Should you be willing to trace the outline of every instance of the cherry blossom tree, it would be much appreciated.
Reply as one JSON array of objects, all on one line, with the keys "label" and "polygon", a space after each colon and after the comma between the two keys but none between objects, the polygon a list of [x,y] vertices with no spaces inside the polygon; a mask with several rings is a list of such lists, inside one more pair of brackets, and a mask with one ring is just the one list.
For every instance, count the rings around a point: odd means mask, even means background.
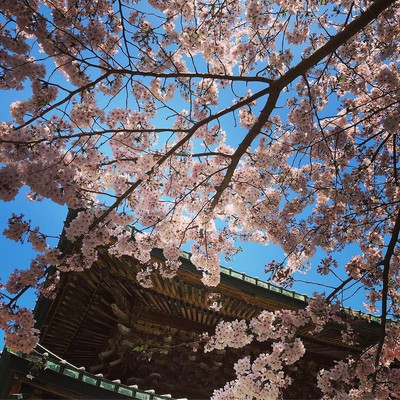
[{"label": "cherry blossom tree", "polygon": [[[243,346],[255,340],[272,341],[272,351],[255,359],[245,358],[235,365],[238,379],[215,393],[215,398],[276,398],[290,382],[284,369],[303,356],[305,348],[295,331],[309,323],[318,331],[329,321],[339,322],[340,294],[353,284],[361,285],[369,311],[381,313],[381,331],[376,343],[357,359],[342,360],[331,371],[320,371],[318,386],[327,398],[400,398],[400,370],[393,367],[400,353],[398,318],[400,310],[399,277],[400,188],[399,165],[400,82],[399,73],[400,4],[394,0],[317,1],[281,0],[150,1],[120,0],[3,0],[0,5],[0,86],[3,91],[23,91],[20,100],[10,103],[10,119],[0,123],[0,200],[12,201],[23,186],[29,187],[29,200],[47,199],[77,211],[64,234],[74,247],[68,255],[46,244],[47,235],[21,215],[12,215],[4,234],[14,241],[28,241],[39,254],[27,270],[16,270],[1,288],[0,327],[7,331],[7,346],[27,352],[38,342],[30,310],[17,307],[17,301],[28,287],[35,287],[44,295],[52,296],[61,272],[85,270],[96,261],[100,246],[115,256],[135,256],[144,266],[136,278],[147,286],[152,270],[171,278],[179,268],[182,245],[191,245],[191,262],[202,272],[204,285],[218,285],[220,255],[235,256],[237,240],[280,244],[286,259],[268,264],[267,271],[279,284],[291,284],[317,251],[322,255],[317,271],[325,281],[340,275],[340,282],[330,293],[317,295],[304,311],[264,312],[252,321],[221,322],[206,349]],[[150,264],[150,249],[162,248],[167,261],[163,265]],[[346,262],[336,255],[356,242],[361,250]],[[141,229],[133,236],[125,227],[130,225]],[[49,276],[49,265],[58,270]]]}]

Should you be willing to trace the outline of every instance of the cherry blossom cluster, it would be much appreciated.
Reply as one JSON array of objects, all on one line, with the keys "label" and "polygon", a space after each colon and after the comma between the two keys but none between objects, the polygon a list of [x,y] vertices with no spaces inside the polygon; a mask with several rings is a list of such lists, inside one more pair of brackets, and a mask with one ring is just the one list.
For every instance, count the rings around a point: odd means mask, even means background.
[{"label": "cherry blossom cluster", "polygon": [[398,334],[399,326],[390,326],[387,333],[388,339],[384,346],[384,351],[380,353],[376,345],[362,354],[359,359],[350,358],[345,361],[338,361],[335,366],[329,370],[321,370],[318,377],[318,385],[327,398],[370,399],[398,398],[400,394],[399,384],[400,368],[389,368],[397,358],[396,352],[398,351],[399,342],[398,337],[394,338]]},{"label": "cherry blossom cluster", "polygon": [[9,218],[8,223],[8,228],[3,231],[3,235],[12,240],[17,241],[22,241],[25,235],[30,229],[30,223],[24,220],[24,215],[22,214],[19,215],[13,214],[11,218]]},{"label": "cherry blossom cluster", "polygon": [[[329,323],[344,323],[340,316],[342,312],[339,307],[330,305],[323,297],[317,296],[309,302],[307,308],[296,311],[282,310],[271,312],[264,311],[247,323],[243,320],[230,322],[221,322],[217,325],[215,334],[208,339],[204,350],[210,351],[227,347],[240,348],[249,344],[254,340],[271,342],[271,352],[261,354],[252,360],[249,355],[235,363],[236,380],[230,382],[222,389],[214,391],[213,399],[239,398],[248,399],[256,398],[267,399],[280,399],[283,390],[292,382],[284,367],[295,364],[304,354],[306,350],[302,341],[297,335],[299,329],[307,326],[310,332],[320,332]],[[378,352],[378,346],[371,347],[356,360],[352,358],[338,362],[329,370],[321,370],[319,374],[317,384],[326,399],[335,398],[368,399],[385,398],[391,395],[399,396],[398,380],[400,369],[393,368],[386,374],[388,367],[397,359],[399,342],[398,326],[394,324],[389,327],[382,352]],[[346,344],[351,335],[351,324],[347,323],[342,339]],[[380,363],[376,362],[378,356]]]},{"label": "cherry blossom cluster", "polygon": [[[217,325],[215,333],[206,343],[205,350],[210,351],[227,347],[241,348],[249,344],[254,340],[272,342],[271,352],[261,354],[252,360],[248,356],[235,363],[236,380],[228,383],[225,387],[214,392],[213,398],[218,399],[238,398],[249,399],[255,398],[266,399],[276,399],[280,397],[283,389],[290,385],[291,380],[284,370],[285,366],[290,366],[300,359],[305,354],[305,348],[302,341],[296,335],[297,329],[306,325],[311,322],[308,310],[291,311],[287,309],[273,312],[264,311],[248,323],[245,321],[221,322]],[[331,318],[325,317],[320,319],[325,324]],[[313,307],[318,300],[310,301],[310,307]]]},{"label": "cherry blossom cluster", "polygon": [[36,346],[39,341],[38,335],[39,331],[33,327],[35,322],[33,319],[31,311],[26,308],[20,308],[16,313],[6,311],[4,304],[0,303],[1,306],[0,311],[0,327],[6,331],[5,339],[5,343],[8,348],[14,351],[20,351],[24,353],[29,353]]},{"label": "cherry blossom cluster", "polygon": [[[329,299],[339,298],[343,290],[358,286],[365,293],[365,305],[372,313],[383,309],[397,317],[400,311],[399,198],[399,151],[400,51],[399,4],[393,0],[360,1],[238,0],[189,2],[182,0],[138,2],[102,0],[3,0],[0,5],[0,89],[11,91],[15,100],[9,105],[9,118],[0,123],[0,201],[13,201],[22,187],[29,187],[28,199],[35,202],[45,198],[76,212],[64,233],[75,252],[63,256],[47,246],[45,235],[15,214],[4,234],[13,240],[29,242],[40,255],[26,271],[16,270],[3,289],[16,296],[30,285],[49,295],[59,278],[42,285],[49,263],[61,271],[82,271],[98,260],[100,248],[116,257],[131,256],[144,266],[136,279],[148,287],[154,272],[171,278],[179,268],[182,246],[190,246],[192,263],[202,272],[205,285],[218,286],[220,256],[234,257],[238,240],[277,244],[283,249],[284,259],[268,263],[267,269],[272,279],[281,284],[294,284],[298,272],[307,273],[309,259],[323,251],[317,273],[338,284]],[[264,338],[278,342],[278,334],[286,337],[271,353],[281,359],[274,382],[258,368],[274,365],[269,356],[260,357],[256,372],[244,361],[237,365],[240,384],[229,384],[225,392],[237,397],[244,386],[254,397],[273,396],[290,382],[282,375],[286,360],[295,360],[292,351],[303,352],[295,338],[296,329],[307,320],[318,330],[323,329],[325,320],[347,323],[337,312],[339,307],[317,296],[304,313],[263,313],[246,327],[238,321],[215,333],[219,344],[238,342]],[[321,384],[329,395],[331,375],[344,382],[331,396],[345,392],[352,375],[339,363],[336,369],[321,374]],[[377,363],[372,378],[381,379],[383,358],[390,339],[380,336],[376,350]],[[151,263],[152,248],[164,249],[165,263]],[[387,367],[388,383],[398,373]],[[351,343],[353,334],[343,332],[343,339]],[[343,363],[354,369],[359,361]],[[359,250],[347,257],[346,248]],[[13,317],[8,306],[5,319]],[[126,226],[136,226],[138,231],[131,232]]]}]

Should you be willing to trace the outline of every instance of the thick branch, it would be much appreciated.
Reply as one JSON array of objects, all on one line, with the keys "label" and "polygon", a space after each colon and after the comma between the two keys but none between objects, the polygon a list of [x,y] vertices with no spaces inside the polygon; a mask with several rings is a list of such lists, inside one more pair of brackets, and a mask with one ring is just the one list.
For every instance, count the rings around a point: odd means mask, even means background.
[{"label": "thick branch", "polygon": [[[114,74],[123,75],[134,76],[149,77],[170,79],[183,78],[192,78],[211,79],[228,81],[251,82],[261,82],[269,84],[274,81],[271,79],[259,76],[226,75],[206,73],[175,72],[166,73],[158,72],[146,72],[134,70],[126,69],[112,69],[99,66],[101,68]],[[92,66],[100,68],[94,65]]]},{"label": "thick branch", "polygon": [[[156,169],[160,166],[167,160],[180,148],[186,143],[187,143],[199,128],[229,113],[234,111],[247,104],[269,93],[270,89],[267,88],[247,98],[242,100],[231,106],[221,111],[202,120],[195,124],[189,129],[187,134],[179,141],[167,152],[162,156],[158,160],[150,170],[145,173],[149,176],[152,175]],[[93,222],[89,229],[93,229],[98,223],[102,221],[128,197],[134,192],[136,188],[142,184],[143,180],[139,179],[131,185],[131,187],[124,192],[102,215]]]},{"label": "thick branch", "polygon": [[274,109],[280,93],[280,91],[273,90],[275,91],[271,92],[269,96],[266,104],[261,112],[259,117],[257,121],[250,130],[244,139],[237,148],[235,152],[232,156],[232,160],[229,166],[222,182],[220,186],[218,187],[216,192],[211,203],[211,209],[214,209],[218,203],[224,191],[228,186],[239,162],[242,156],[246,151],[253,141],[258,135]]},{"label": "thick branch", "polygon": [[308,57],[303,60],[294,67],[290,69],[278,80],[284,88],[295,79],[300,76],[305,74],[311,68],[316,65],[326,57],[334,52],[354,36],[360,32],[370,23],[374,20],[385,10],[397,1],[395,0],[377,0],[341,31],[334,36],[324,45]]},{"label": "thick branch", "polygon": [[378,346],[375,364],[376,368],[379,365],[380,357],[383,347],[385,339],[386,334],[386,330],[387,314],[388,310],[387,306],[389,285],[389,279],[390,265],[391,259],[394,253],[395,248],[399,238],[400,230],[400,211],[399,211],[394,225],[391,239],[388,245],[386,253],[382,263],[383,267],[382,286],[382,302],[381,319],[380,338]]},{"label": "thick branch", "polygon": [[264,125],[268,120],[275,107],[280,94],[283,88],[287,86],[300,76],[304,75],[326,57],[336,51],[340,46],[344,44],[363,29],[379,15],[383,11],[395,3],[396,0],[377,0],[363,13],[333,37],[324,45],[308,57],[303,60],[294,67],[290,69],[281,77],[270,84],[270,95],[257,121],[248,133],[235,152],[232,156],[232,161],[221,184],[217,189],[211,203],[211,209],[215,208],[224,191],[228,186],[241,158],[253,141],[258,135]]},{"label": "thick branch", "polygon": [[349,283],[354,279],[351,277],[349,277],[344,281],[337,287],[332,291],[329,296],[326,297],[327,301],[329,301],[334,298],[335,295],[341,290]]}]

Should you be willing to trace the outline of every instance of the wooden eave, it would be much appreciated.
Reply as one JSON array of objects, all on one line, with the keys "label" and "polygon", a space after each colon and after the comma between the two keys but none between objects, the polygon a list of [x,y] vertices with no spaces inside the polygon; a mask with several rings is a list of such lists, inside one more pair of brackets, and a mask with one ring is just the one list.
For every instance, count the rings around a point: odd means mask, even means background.
[{"label": "wooden eave", "polygon": [[[206,398],[214,388],[219,387],[234,377],[232,365],[237,359],[246,354],[256,354],[269,348],[267,343],[255,343],[247,349],[228,349],[223,355],[190,353],[190,345],[203,332],[213,332],[217,323],[222,320],[244,319],[249,320],[259,314],[262,310],[299,309],[307,305],[307,297],[228,269],[222,269],[221,282],[216,288],[205,287],[201,282],[201,275],[190,262],[189,258],[182,258],[182,266],[175,277],[171,279],[164,278],[157,273],[152,274],[153,288],[145,289],[136,282],[136,274],[142,267],[137,261],[128,257],[118,259],[100,251],[99,260],[91,269],[81,273],[68,273],[63,276],[57,297],[52,301],[40,300],[35,312],[41,329],[41,344],[71,363],[102,372],[106,367],[113,374],[123,373],[115,365],[120,362],[121,348],[114,350],[113,341],[132,343],[131,348],[147,345],[151,348],[164,347],[163,338],[170,337],[172,342],[167,356],[157,352],[157,359],[152,359],[150,367],[157,371],[163,371],[165,378],[158,388],[177,397]],[[378,326],[376,321],[361,323],[357,328],[362,338],[360,346],[349,346],[341,343],[340,326],[330,325],[319,334],[310,334],[307,328],[300,332],[307,349],[307,359],[316,359],[327,365],[334,359],[343,358],[350,354],[357,354],[366,346],[374,342]],[[209,309],[209,295],[214,292],[219,293],[222,308],[219,312]],[[123,322],[112,310],[116,305],[130,315],[128,323]],[[153,262],[163,262],[162,252],[157,250],[153,252]],[[170,383],[175,375],[179,375],[180,388]],[[152,382],[143,382],[144,387],[152,388]],[[122,356],[126,362],[129,355],[129,351]],[[124,333],[127,327],[134,333]]]}]

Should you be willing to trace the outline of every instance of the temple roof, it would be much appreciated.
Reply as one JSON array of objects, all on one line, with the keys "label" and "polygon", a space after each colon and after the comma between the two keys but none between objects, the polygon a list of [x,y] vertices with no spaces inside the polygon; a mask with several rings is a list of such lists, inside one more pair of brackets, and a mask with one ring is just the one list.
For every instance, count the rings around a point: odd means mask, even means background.
[{"label": "temple roof", "polygon": [[[182,266],[174,278],[168,279],[156,273],[151,276],[153,287],[145,289],[136,280],[136,274],[141,268],[141,264],[131,257],[115,258],[102,251],[97,263],[90,269],[81,273],[68,273],[63,276],[57,297],[52,301],[42,299],[38,304],[35,316],[39,323],[41,331],[41,343],[51,351],[75,365],[82,365],[94,373],[101,372],[111,380],[121,377],[124,383],[136,384],[142,389],[154,389],[158,392],[169,393],[176,397],[209,398],[213,390],[221,387],[234,377],[233,363],[243,355],[255,355],[270,348],[268,343],[254,343],[245,349],[229,349],[219,352],[203,353],[201,336],[203,332],[213,333],[217,323],[222,320],[244,319],[249,320],[264,310],[299,309],[307,306],[307,297],[230,269],[221,268],[221,283],[215,288],[205,287],[201,281],[201,275],[192,264],[188,253],[182,256]],[[379,325],[377,319],[362,314],[354,328],[360,335],[359,344],[353,347],[341,342],[340,326],[330,325],[320,333],[311,335],[307,327],[300,332],[307,349],[304,376],[311,375],[308,371],[317,359],[320,365],[330,366],[333,360],[356,354],[375,341]],[[210,298],[217,292],[222,308],[218,311],[210,309]],[[154,262],[163,262],[163,256],[159,249],[152,253]]]},{"label": "temple roof", "polygon": [[[71,398],[120,399],[155,400],[173,400],[170,394],[163,395],[155,394],[154,390],[145,391],[138,389],[137,385],[123,385],[119,380],[112,381],[105,378],[100,374],[95,375],[88,372],[83,368],[78,368],[52,355],[45,354],[44,349],[38,350],[28,356],[15,353],[5,349],[0,357],[0,399],[6,399],[31,398],[32,393],[42,399]],[[34,368],[39,364],[41,368]]]}]

